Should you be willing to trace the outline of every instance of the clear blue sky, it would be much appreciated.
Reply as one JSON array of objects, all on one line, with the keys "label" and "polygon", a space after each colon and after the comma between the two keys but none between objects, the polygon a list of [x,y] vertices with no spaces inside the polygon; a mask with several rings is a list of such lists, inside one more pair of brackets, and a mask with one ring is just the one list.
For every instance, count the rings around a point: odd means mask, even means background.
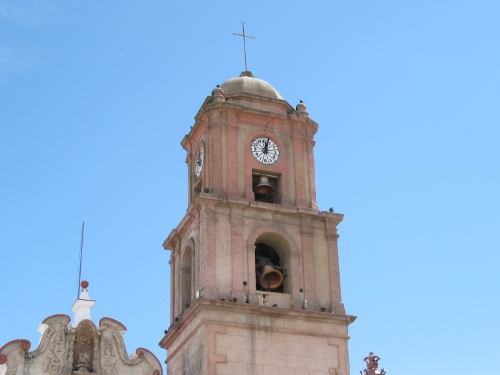
[{"label": "clear blue sky", "polygon": [[249,68],[258,77],[270,82],[292,106],[303,100],[311,117],[320,124],[315,146],[318,204],[323,211],[331,207],[346,216],[339,228],[342,293],[347,312],[359,317],[350,328],[351,374],[364,368],[362,359],[371,350],[378,354],[389,375],[456,374],[484,375],[498,369],[500,229],[500,1],[247,1],[176,2],[158,1],[0,1],[0,322],[0,346],[15,338],[28,338],[36,348],[39,337],[36,329],[45,317],[61,312],[72,316],[71,306],[76,297],[78,253],[82,220],[86,225],[83,277],[90,281],[89,295],[98,301],[92,313],[95,321],[106,315],[120,321],[129,329],[125,337],[129,353],[141,346],[152,350],[163,362],[166,353],[156,345],[169,325],[169,254],[160,245],[184,215],[187,203],[187,171],[184,152],[179,143],[194,123],[193,116],[214,87],[244,70],[241,38],[231,35],[241,31],[240,21],[246,21],[246,32],[256,38],[247,42]]}]

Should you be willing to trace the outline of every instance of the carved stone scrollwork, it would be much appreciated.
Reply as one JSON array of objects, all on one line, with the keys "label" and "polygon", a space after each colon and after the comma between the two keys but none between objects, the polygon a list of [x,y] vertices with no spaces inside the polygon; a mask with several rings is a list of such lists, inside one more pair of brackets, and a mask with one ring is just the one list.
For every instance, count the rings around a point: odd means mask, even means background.
[{"label": "carved stone scrollwork", "polygon": [[7,375],[15,375],[17,371],[17,366],[15,365],[12,367],[7,369],[6,374]]},{"label": "carved stone scrollwork", "polygon": [[96,334],[94,337],[95,342],[94,343],[94,358],[95,360],[93,361],[92,372],[97,373],[98,371],[98,362],[97,358],[99,358],[99,340]]},{"label": "carved stone scrollwork", "polygon": [[68,364],[72,364],[74,360],[73,356],[74,350],[73,351],[74,346],[74,342],[75,338],[73,335],[69,335],[69,341],[68,358]]},{"label": "carved stone scrollwork", "polygon": [[[29,341],[25,340],[14,340],[0,348],[0,373],[7,375],[16,375],[18,368],[23,369],[25,373],[27,367],[31,365],[32,361],[27,355],[28,353],[22,348],[25,347],[27,342],[30,346]],[[24,366],[17,366],[24,363]]]},{"label": "carved stone scrollwork", "polygon": [[122,324],[109,318],[104,318],[99,330],[91,320],[83,320],[76,326],[69,326],[70,317],[62,316],[51,316],[44,321],[43,334],[39,347],[32,352],[28,352],[31,345],[28,340],[13,340],[0,348],[0,375],[119,375],[123,374],[134,375],[162,375],[161,364],[153,354],[146,349],[139,348],[134,355],[128,356],[122,334],[127,330]]},{"label": "carved stone scrollwork", "polygon": [[7,375],[15,375],[17,371],[17,366],[16,364],[12,365],[10,362],[10,366],[9,368],[9,363],[7,363],[7,356],[3,355],[0,355],[0,365],[8,364],[7,365],[7,369],[5,373]]},{"label": "carved stone scrollwork", "polygon": [[49,346],[48,360],[47,360],[45,368],[49,374],[57,375],[62,374],[66,366],[64,361],[66,352],[65,347],[65,336],[63,331],[60,331],[55,334],[50,343]]},{"label": "carved stone scrollwork", "polygon": [[27,351],[29,350],[31,346],[31,342],[27,340],[22,340],[21,344],[20,345],[22,350]]},{"label": "carved stone scrollwork", "polygon": [[55,328],[51,326],[44,332],[43,337],[40,344],[38,348],[31,353],[30,353],[32,357],[35,357],[42,354],[43,353],[49,348],[49,344],[51,341],[53,336],[56,331],[56,329]]},{"label": "carved stone scrollwork", "polygon": [[115,375],[116,371],[115,366],[117,361],[114,352],[112,343],[110,339],[104,339],[101,346],[101,351],[102,371],[103,375]]},{"label": "carved stone scrollwork", "polygon": [[119,332],[115,331],[114,333],[113,331],[113,338],[114,338],[118,348],[118,353],[122,361],[127,365],[136,365],[141,363],[143,359],[144,355],[145,354],[141,355],[139,352],[137,358],[131,358],[127,355],[123,339],[123,337]]}]

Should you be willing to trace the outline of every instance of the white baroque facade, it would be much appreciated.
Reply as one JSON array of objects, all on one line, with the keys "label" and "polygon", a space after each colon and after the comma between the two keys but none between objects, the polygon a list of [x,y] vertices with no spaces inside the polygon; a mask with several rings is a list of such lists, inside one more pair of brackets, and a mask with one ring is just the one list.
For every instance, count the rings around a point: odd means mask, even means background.
[{"label": "white baroque facade", "polygon": [[151,375],[162,375],[162,366],[156,357],[148,349],[138,348],[131,356],[127,354],[123,336],[126,329],[124,325],[112,318],[102,318],[97,327],[90,318],[90,310],[95,301],[89,299],[86,289],[87,283],[82,291],[80,298],[74,303],[75,321],[70,325],[71,318],[67,315],[62,314],[50,316],[43,321],[39,331],[43,334],[39,345],[35,350],[30,351],[31,343],[27,340],[15,340],[11,341],[0,348],[0,375]]}]

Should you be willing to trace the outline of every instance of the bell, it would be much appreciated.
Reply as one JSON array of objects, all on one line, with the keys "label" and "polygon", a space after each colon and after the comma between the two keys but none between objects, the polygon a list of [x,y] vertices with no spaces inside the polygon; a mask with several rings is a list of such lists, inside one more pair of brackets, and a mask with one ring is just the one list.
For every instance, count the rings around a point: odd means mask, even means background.
[{"label": "bell", "polygon": [[273,290],[277,288],[282,284],[283,280],[283,275],[280,271],[275,269],[270,265],[265,265],[258,273],[258,277],[259,283],[263,289],[268,290]]},{"label": "bell", "polygon": [[276,189],[270,184],[268,176],[261,175],[263,176],[259,176],[259,181],[257,185],[255,186],[254,191],[255,194],[264,195],[266,195],[271,193]]}]

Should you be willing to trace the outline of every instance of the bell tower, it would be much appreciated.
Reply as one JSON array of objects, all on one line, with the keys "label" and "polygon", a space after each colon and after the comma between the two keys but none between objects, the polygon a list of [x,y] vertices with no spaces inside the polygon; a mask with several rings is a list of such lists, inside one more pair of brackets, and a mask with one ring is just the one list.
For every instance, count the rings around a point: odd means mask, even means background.
[{"label": "bell tower", "polygon": [[314,138],[319,126],[309,116],[302,101],[294,108],[268,83],[245,71],[238,77],[227,80],[207,97],[195,117],[195,123],[180,144],[187,152],[189,191],[187,213],[163,244],[164,248],[171,251],[171,326],[159,344],[168,351],[167,366],[170,375],[227,374],[293,374],[296,369],[305,374],[349,374],[348,349],[348,326],[356,317],[346,315],[341,299],[337,241],[337,226],[342,220],[342,214],[319,211],[316,202],[314,159]]}]

